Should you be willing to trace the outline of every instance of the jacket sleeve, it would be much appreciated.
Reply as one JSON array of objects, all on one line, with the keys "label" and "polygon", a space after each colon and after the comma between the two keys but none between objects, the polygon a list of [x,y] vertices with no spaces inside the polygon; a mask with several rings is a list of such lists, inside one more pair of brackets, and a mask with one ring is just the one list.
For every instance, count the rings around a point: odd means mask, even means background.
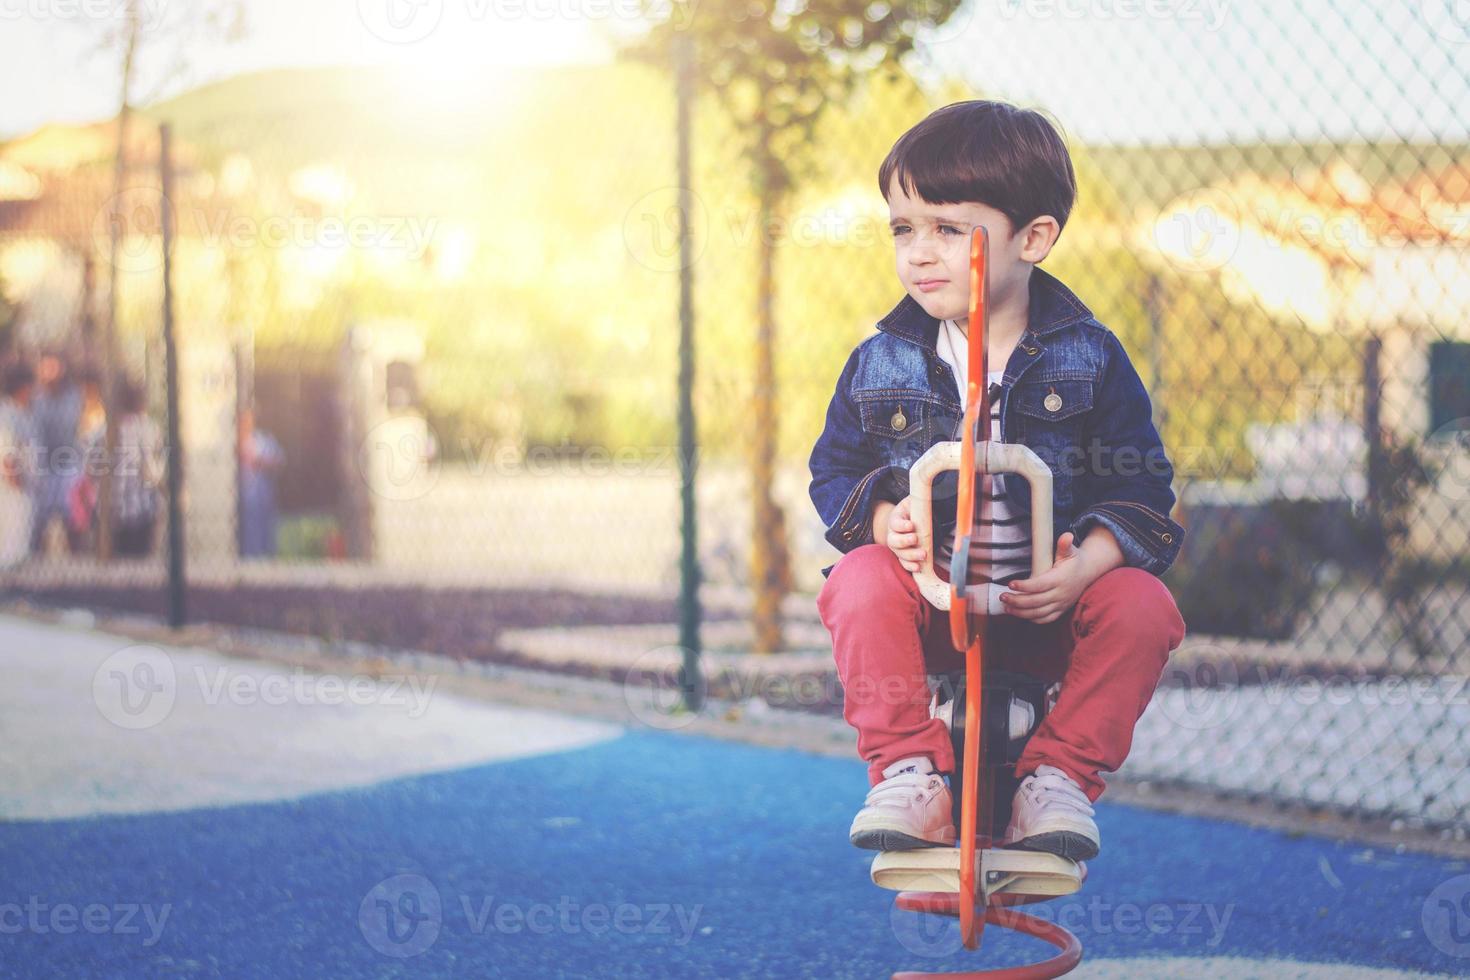
[{"label": "jacket sleeve", "polygon": [[864,435],[859,414],[850,396],[850,385],[861,355],[861,346],[852,352],[839,377],[827,411],[824,427],[810,455],[809,467],[812,477],[808,492],[826,527],[825,537],[839,552],[846,553],[864,544],[873,543],[872,522],[874,507],[878,500],[900,501],[893,471],[900,469],[886,464]]},{"label": "jacket sleeve", "polygon": [[1084,434],[1082,465],[1084,471],[1079,482],[1079,511],[1069,528],[1079,545],[1093,526],[1101,524],[1115,534],[1127,564],[1161,576],[1173,563],[1182,545],[1186,530],[1168,516],[1177,498],[1172,490],[1173,470],[1153,421],[1150,397],[1117,335],[1108,333],[1107,358],[1094,407]]}]

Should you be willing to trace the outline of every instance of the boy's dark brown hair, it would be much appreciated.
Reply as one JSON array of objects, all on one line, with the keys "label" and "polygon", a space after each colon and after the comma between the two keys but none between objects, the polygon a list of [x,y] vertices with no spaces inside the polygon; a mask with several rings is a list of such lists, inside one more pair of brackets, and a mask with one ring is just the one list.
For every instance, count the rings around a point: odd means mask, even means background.
[{"label": "boy's dark brown hair", "polygon": [[906,193],[936,204],[978,202],[1002,212],[1010,220],[1013,232],[1040,215],[1052,215],[1063,228],[1076,198],[1076,180],[1066,145],[1056,128],[1039,112],[996,101],[971,100],[953,103],[932,112],[898,139],[881,165],[878,174],[880,190],[886,201],[895,174]]}]

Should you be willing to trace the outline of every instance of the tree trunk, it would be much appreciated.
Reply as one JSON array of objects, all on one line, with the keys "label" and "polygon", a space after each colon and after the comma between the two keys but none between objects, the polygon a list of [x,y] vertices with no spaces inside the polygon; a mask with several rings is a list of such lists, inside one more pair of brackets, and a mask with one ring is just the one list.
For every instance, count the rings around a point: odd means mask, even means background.
[{"label": "tree trunk", "polygon": [[774,364],[774,219],[783,201],[777,161],[769,155],[770,135],[768,128],[761,133],[758,173],[758,231],[757,334],[751,443],[752,451],[751,484],[753,511],[751,559],[753,650],[759,653],[777,652],[784,648],[781,614],[782,601],[791,588],[790,559],[786,535],[785,515],[773,496],[777,439]]},{"label": "tree trunk", "polygon": [[115,461],[117,457],[119,348],[117,338],[118,276],[118,255],[123,232],[120,208],[127,168],[127,142],[130,111],[130,84],[139,33],[139,10],[136,0],[132,0],[127,7],[128,26],[123,60],[115,171],[109,228],[109,285],[105,324],[103,371],[103,395],[105,410],[105,464],[100,474],[98,489],[98,528],[97,559],[104,563],[112,559],[113,494]]}]

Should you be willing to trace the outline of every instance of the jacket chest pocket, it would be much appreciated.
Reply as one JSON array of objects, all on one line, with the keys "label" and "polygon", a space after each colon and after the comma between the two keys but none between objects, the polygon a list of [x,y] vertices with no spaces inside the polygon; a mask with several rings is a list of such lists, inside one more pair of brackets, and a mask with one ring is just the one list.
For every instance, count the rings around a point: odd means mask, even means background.
[{"label": "jacket chest pocket", "polygon": [[1083,427],[1094,402],[1094,387],[1091,381],[1068,379],[1017,384],[1011,393],[1010,405],[1018,420],[1018,438],[1035,452],[1053,472],[1054,505],[1061,510],[1069,508],[1075,495],[1077,478],[1082,475],[1078,469],[1081,460]]},{"label": "jacket chest pocket", "polygon": [[858,403],[861,428],[872,443],[884,453],[886,462],[890,465],[910,466],[937,439],[934,427],[937,416],[936,407],[924,397],[896,395],[863,397]]},{"label": "jacket chest pocket", "polygon": [[1026,418],[1023,423],[1029,431],[1047,431],[1050,426],[1062,431],[1080,428],[1080,416],[1092,409],[1094,396],[1093,383],[1085,380],[1058,380],[1016,384],[1011,394],[1011,408]]}]

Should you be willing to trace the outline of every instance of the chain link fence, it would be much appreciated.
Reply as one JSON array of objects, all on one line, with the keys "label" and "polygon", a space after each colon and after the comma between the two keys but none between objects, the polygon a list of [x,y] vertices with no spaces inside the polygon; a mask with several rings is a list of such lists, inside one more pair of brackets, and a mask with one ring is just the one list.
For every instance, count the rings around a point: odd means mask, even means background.
[{"label": "chain link fence", "polygon": [[[775,592],[782,615],[772,663],[824,673],[831,653],[812,601],[834,553],[808,496],[806,461],[844,358],[901,296],[875,172],[894,139],[931,109],[959,99],[991,96],[1047,109],[1066,132],[1080,182],[1077,208],[1048,264],[1122,340],[1147,385],[1175,471],[1186,549],[1166,577],[1190,630],[1141,726],[1125,774],[1459,830],[1470,829],[1470,326],[1470,28],[1451,3],[973,1],[920,35],[902,70],[872,72],[845,102],[829,102],[800,152],[808,164],[768,209],[725,92],[701,75],[692,98],[692,264],[680,268],[673,72],[633,60],[530,71],[445,93],[377,70],[290,70],[234,78],[134,113],[121,195],[114,180],[116,123],[51,126],[0,145],[0,284],[9,440],[36,439],[50,452],[37,467],[10,467],[0,506],[4,590],[39,601],[162,614],[167,600],[161,489],[146,523],[118,509],[108,531],[135,535],[99,557],[98,485],[161,486],[146,459],[164,428],[158,123],[175,129],[174,259],[190,617],[482,659],[543,662],[575,649],[603,665],[674,645],[680,542],[676,380],[680,271],[693,278],[699,537],[707,651],[751,658],[754,594]],[[115,463],[82,475],[104,415],[99,374],[110,363],[145,396]],[[774,451],[769,510],[753,508],[752,462],[764,439]],[[772,323],[770,380],[762,382],[757,324]],[[119,242],[116,300],[109,289],[113,229]],[[841,711],[830,685],[819,710]]]}]

